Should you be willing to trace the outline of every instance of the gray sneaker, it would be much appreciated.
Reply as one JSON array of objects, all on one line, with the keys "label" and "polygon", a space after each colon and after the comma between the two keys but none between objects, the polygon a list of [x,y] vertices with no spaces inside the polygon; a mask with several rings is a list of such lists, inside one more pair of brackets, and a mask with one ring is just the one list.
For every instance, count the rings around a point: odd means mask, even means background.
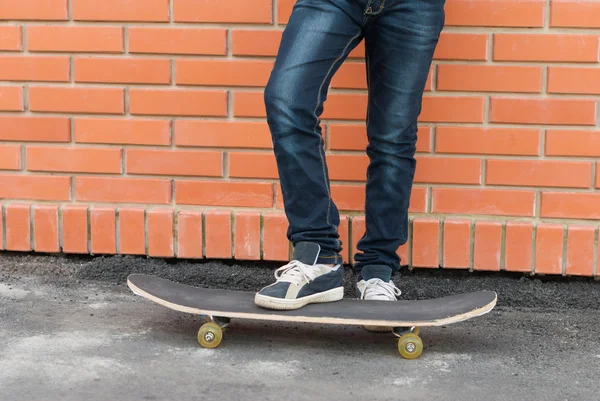
[{"label": "gray sneaker", "polygon": [[[396,301],[401,294],[401,290],[396,287],[393,281],[386,282],[378,278],[374,278],[365,281],[364,279],[357,283],[357,287],[359,291],[361,300],[373,300]],[[393,330],[393,327],[367,326],[363,326],[367,331],[382,332],[388,332]]]},{"label": "gray sneaker", "polygon": [[341,264],[332,266],[317,263],[320,250],[319,244],[301,243],[296,246],[294,257],[292,261],[276,270],[274,274],[276,281],[257,292],[255,296],[255,304],[268,309],[285,310],[297,309],[311,303],[333,302],[341,300],[344,296],[343,271]]}]

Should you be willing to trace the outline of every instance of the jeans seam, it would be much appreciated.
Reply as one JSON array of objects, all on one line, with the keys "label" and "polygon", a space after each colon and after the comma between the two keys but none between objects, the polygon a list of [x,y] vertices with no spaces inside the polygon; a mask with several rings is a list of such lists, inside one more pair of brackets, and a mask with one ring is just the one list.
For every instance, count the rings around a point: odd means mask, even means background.
[{"label": "jeans seam", "polygon": [[[317,134],[317,130],[320,120],[317,115],[317,111],[321,102],[321,94],[325,83],[328,79],[331,72],[335,66],[342,58],[346,54],[347,50],[354,40],[360,36],[362,29],[359,29],[358,33],[348,41],[341,54],[334,61],[327,72],[319,88],[318,93],[316,106],[313,112],[316,119],[315,125],[313,129],[313,133]],[[321,160],[324,181],[328,196],[328,204],[326,220],[327,225],[331,225],[330,220],[331,201],[332,201],[330,188],[327,182],[327,177],[325,165],[325,159],[323,155],[324,151],[324,144],[322,135],[319,135],[320,139],[320,144],[319,153]]]}]

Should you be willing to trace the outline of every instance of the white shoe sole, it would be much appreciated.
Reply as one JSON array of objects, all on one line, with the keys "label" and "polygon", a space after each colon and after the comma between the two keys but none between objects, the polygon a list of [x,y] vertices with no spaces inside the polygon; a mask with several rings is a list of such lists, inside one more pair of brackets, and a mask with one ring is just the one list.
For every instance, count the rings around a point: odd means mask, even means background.
[{"label": "white shoe sole", "polygon": [[266,296],[258,293],[255,296],[255,304],[264,308],[280,310],[291,310],[300,308],[311,303],[319,303],[334,302],[343,299],[344,293],[344,287],[338,287],[333,289],[323,292],[303,297],[299,299],[285,299]]}]

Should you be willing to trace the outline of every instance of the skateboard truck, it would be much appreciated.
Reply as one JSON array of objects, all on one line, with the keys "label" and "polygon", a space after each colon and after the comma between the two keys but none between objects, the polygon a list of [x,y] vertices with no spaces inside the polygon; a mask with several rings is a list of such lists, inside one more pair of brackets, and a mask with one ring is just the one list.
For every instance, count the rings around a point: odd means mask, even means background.
[{"label": "skateboard truck", "polygon": [[209,315],[205,315],[205,320],[207,322],[203,324],[198,331],[197,338],[200,345],[205,348],[215,348],[219,346],[223,337],[223,331],[227,328],[230,323],[231,319],[226,317],[221,317]]},{"label": "skateboard truck", "polygon": [[416,359],[421,355],[423,348],[423,344],[421,338],[419,337],[420,331],[420,327],[412,326],[410,327],[395,327],[393,330],[393,335],[399,338],[398,341],[398,350],[401,356],[406,359]]}]

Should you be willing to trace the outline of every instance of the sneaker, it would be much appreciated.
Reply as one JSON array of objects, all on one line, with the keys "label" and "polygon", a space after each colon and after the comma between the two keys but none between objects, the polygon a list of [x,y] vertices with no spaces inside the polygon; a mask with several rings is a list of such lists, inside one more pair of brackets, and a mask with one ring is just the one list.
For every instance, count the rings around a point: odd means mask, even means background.
[{"label": "sneaker", "polygon": [[255,304],[268,309],[285,310],[297,309],[311,303],[318,303],[339,301],[344,297],[343,276],[343,269],[340,263],[333,266],[326,264],[317,264],[320,247],[317,243],[302,243],[296,244],[293,260],[275,271],[275,283],[265,287],[255,294]]},{"label": "sneaker", "polygon": [[[378,278],[374,278],[367,280],[362,280],[357,283],[357,287],[359,291],[361,300],[373,300],[396,301],[401,294],[401,290],[396,287],[393,281],[386,282]],[[363,326],[367,331],[382,332],[388,332],[393,330],[393,327],[367,326]]]}]

